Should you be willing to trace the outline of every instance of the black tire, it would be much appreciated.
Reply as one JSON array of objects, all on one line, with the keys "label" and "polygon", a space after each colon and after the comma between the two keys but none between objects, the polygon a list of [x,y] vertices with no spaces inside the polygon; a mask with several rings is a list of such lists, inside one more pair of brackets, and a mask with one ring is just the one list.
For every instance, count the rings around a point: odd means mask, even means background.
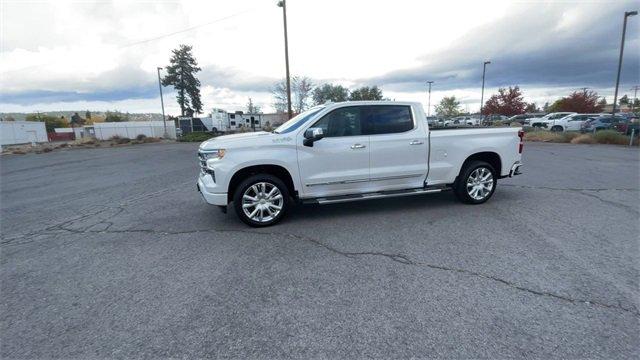
[{"label": "black tire", "polygon": [[[498,175],[493,167],[489,163],[482,161],[471,161],[464,164],[462,169],[454,186],[454,191],[459,200],[465,203],[472,204],[480,204],[485,202],[490,199],[495,191],[497,184],[497,179]],[[487,192],[486,186],[490,184],[481,184],[473,185],[474,188],[468,190],[467,182],[471,181],[470,177],[474,174],[479,174],[483,171],[474,172],[480,169],[486,169],[491,175],[491,187],[485,195],[484,192],[482,197],[473,197],[473,189],[477,186],[479,188],[476,193],[476,195],[480,196],[480,191]],[[481,188],[480,188],[481,185],[487,185]]]},{"label": "black tire", "polygon": [[563,130],[564,129],[560,126],[553,126],[551,129],[552,132],[562,132]]},{"label": "black tire", "polygon": [[[291,206],[291,198],[287,187],[281,179],[269,174],[256,174],[242,181],[235,190],[233,200],[233,207],[238,217],[246,224],[253,227],[264,227],[274,225],[282,219]],[[250,191],[247,195],[256,194],[253,190],[248,190],[255,185],[260,189],[260,184],[267,184],[267,193],[271,188],[270,186],[277,188],[282,200],[280,203],[274,202],[272,208],[268,199],[263,197],[264,203],[246,207],[247,211],[252,213],[246,214],[244,205],[249,205],[253,202],[244,198],[245,192]],[[275,206],[280,206],[280,209],[275,216],[270,216],[269,212],[276,210]],[[267,216],[263,216],[264,211],[259,208],[266,206]],[[249,216],[258,208],[258,212],[253,218]],[[258,219],[264,219],[262,222]],[[259,196],[254,197],[259,199]]]},{"label": "black tire", "polygon": [[215,134],[219,133],[218,132],[218,129],[215,127],[212,128],[212,133]]}]

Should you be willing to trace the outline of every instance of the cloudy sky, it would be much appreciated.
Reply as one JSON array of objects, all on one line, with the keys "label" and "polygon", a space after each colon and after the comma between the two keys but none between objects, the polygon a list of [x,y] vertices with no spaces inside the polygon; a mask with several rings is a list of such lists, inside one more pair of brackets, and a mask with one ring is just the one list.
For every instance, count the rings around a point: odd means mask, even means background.
[{"label": "cloudy sky", "polygon": [[[461,99],[465,109],[477,112],[480,102],[482,61],[489,60],[485,98],[502,86],[520,85],[527,100],[543,104],[578,88],[589,87],[612,100],[624,11],[639,10],[638,1],[457,1],[287,0],[291,73],[308,76],[318,84],[333,82],[348,86],[379,85],[388,98],[426,102],[426,80],[433,80],[432,105],[444,96],[455,95]],[[139,1],[1,1],[0,111],[5,112],[88,109],[95,110],[115,109],[132,112],[160,112],[156,67],[166,65],[172,49],[183,43],[193,45],[195,56],[203,70],[199,75],[205,109],[242,110],[249,97],[269,111],[273,102],[269,90],[276,81],[284,76],[284,52],[281,11],[275,0]],[[629,18],[620,93],[633,93],[628,89],[640,82],[640,16]],[[168,114],[178,114],[179,110],[170,89],[164,89]]]}]

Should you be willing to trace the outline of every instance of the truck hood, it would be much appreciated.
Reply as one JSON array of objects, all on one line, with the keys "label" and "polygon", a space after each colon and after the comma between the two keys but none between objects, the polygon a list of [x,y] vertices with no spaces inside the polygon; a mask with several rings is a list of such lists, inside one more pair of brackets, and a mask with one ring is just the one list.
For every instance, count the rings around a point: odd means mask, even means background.
[{"label": "truck hood", "polygon": [[271,143],[272,138],[281,137],[283,135],[261,131],[257,132],[240,133],[236,134],[219,136],[208,140],[201,143],[199,149],[202,150],[210,150],[224,148],[223,149],[253,146],[260,144]]}]

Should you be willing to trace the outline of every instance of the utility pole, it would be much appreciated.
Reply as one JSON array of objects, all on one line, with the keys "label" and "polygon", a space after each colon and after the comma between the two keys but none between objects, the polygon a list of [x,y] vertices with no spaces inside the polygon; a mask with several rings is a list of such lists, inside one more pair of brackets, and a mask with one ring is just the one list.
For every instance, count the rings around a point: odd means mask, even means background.
[{"label": "utility pole", "polygon": [[634,112],[635,108],[635,103],[637,99],[637,93],[640,88],[640,86],[637,85],[633,87],[629,90],[634,90],[634,97],[632,103],[632,107],[631,112]]},{"label": "utility pole", "polygon": [[619,58],[617,74],[613,105],[612,110],[612,115],[615,115],[616,109],[617,98],[619,85],[621,70],[623,55],[625,39],[626,30],[627,22],[627,18],[630,16],[638,15],[638,11],[630,11],[624,13],[623,30],[622,32],[621,43]]},{"label": "utility pole", "polygon": [[291,87],[289,65],[288,46],[287,23],[286,4],[286,0],[282,0],[278,2],[278,6],[283,8],[283,13],[284,32],[285,52],[286,76],[287,103],[288,115],[288,119],[291,119],[293,114],[292,114],[291,91]]},{"label": "utility pole", "polygon": [[486,65],[491,64],[491,62],[489,61],[484,61],[483,66],[482,86],[481,95],[480,114],[480,120],[482,123],[483,119],[483,100],[485,81]]},{"label": "utility pole", "polygon": [[181,116],[184,117],[185,115],[185,111],[184,106],[185,102],[184,91],[184,85],[183,76],[184,70],[182,64],[180,66],[180,80],[181,88],[180,92],[181,100],[180,104],[181,108]]},{"label": "utility pole", "polygon": [[430,116],[430,105],[431,91],[432,83],[433,85],[434,81],[427,81],[428,85],[428,114],[426,115]]},{"label": "utility pole", "polygon": [[163,67],[157,67],[158,78],[159,86],[160,96],[162,111],[163,124],[164,128],[164,133],[163,137],[166,139],[168,138],[168,134],[166,124],[165,113],[164,108],[163,97],[161,79],[160,75],[160,71]]}]

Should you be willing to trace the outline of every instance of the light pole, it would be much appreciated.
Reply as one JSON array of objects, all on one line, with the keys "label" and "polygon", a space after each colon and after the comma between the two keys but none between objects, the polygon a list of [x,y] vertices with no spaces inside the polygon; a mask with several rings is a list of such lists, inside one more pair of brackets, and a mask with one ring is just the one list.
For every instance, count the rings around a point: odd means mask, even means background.
[{"label": "light pole", "polygon": [[483,119],[483,101],[484,89],[485,81],[486,65],[491,64],[491,62],[489,61],[484,61],[483,66],[482,86],[481,95],[480,114],[480,120],[482,123]]},{"label": "light pole", "polygon": [[626,32],[627,18],[630,16],[638,15],[638,11],[629,11],[624,14],[623,28],[621,40],[621,44],[619,58],[617,75],[616,82],[613,105],[612,110],[612,115],[615,115],[616,109],[617,98],[619,85],[621,70],[623,56],[625,37]]},{"label": "light pole", "polygon": [[430,116],[430,103],[431,91],[432,83],[434,83],[434,81],[427,81],[428,85],[428,114],[426,115]]},{"label": "light pole", "polygon": [[290,81],[289,63],[288,50],[288,40],[287,29],[286,0],[282,0],[278,2],[278,6],[283,8],[283,13],[284,31],[285,53],[286,75],[287,104],[288,114],[288,118],[291,119],[292,117],[292,111]]},{"label": "light pole", "polygon": [[166,139],[168,138],[168,134],[166,124],[165,114],[164,107],[162,89],[161,79],[160,75],[160,71],[163,67],[157,67],[158,79],[159,83],[160,97],[162,109],[163,123],[164,129],[164,133],[163,137]]}]

